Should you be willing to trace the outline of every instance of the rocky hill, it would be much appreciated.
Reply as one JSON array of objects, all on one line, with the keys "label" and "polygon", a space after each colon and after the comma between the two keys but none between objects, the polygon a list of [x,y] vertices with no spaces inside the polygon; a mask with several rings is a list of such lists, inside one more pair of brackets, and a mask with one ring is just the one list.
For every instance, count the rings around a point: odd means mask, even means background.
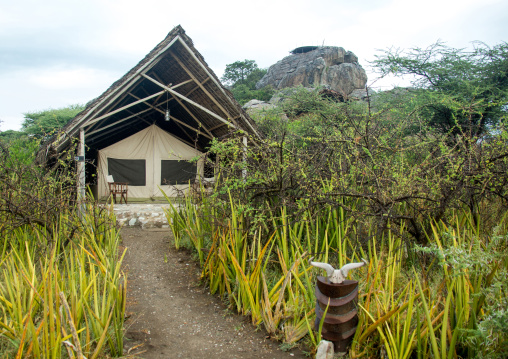
[{"label": "rocky hill", "polygon": [[331,90],[336,91],[344,96],[348,95],[356,89],[361,89],[365,87],[367,80],[367,76],[364,69],[359,65],[357,56],[353,53],[341,47],[329,46],[307,46],[298,48],[292,51],[291,54],[270,67],[267,73],[256,85],[257,89],[270,85],[277,90],[289,87],[295,87],[300,85],[307,87],[324,86]]}]

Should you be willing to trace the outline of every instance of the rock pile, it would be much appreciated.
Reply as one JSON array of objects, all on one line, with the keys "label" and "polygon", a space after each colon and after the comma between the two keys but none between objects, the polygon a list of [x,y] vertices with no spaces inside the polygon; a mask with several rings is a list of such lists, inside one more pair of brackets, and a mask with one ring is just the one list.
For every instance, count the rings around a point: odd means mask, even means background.
[{"label": "rock pile", "polygon": [[293,54],[286,57],[270,67],[267,73],[256,85],[257,89],[270,85],[277,90],[289,87],[295,87],[301,85],[304,87],[309,87],[324,86],[345,96],[348,95],[356,89],[361,89],[365,87],[367,80],[367,76],[364,69],[359,65],[357,56],[353,53],[345,50],[341,47],[327,46],[321,47],[306,47],[293,50]]}]

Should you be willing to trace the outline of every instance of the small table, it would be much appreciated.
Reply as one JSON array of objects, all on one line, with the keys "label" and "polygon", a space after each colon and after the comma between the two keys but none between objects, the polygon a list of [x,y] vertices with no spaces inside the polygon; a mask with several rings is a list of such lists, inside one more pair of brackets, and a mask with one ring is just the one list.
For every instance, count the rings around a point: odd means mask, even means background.
[{"label": "small table", "polygon": [[128,183],[122,182],[108,182],[109,188],[109,195],[114,197],[113,198],[115,204],[116,202],[116,195],[119,194],[120,196],[120,205],[122,202],[122,198],[124,201],[126,205],[127,203],[128,191]]}]

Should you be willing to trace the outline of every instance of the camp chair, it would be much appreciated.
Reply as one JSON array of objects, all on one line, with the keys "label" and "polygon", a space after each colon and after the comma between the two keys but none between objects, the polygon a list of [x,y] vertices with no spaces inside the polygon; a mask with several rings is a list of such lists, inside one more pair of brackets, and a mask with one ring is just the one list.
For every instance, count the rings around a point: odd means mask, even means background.
[{"label": "camp chair", "polygon": [[113,200],[115,204],[116,202],[116,195],[119,194],[120,196],[120,205],[122,202],[122,198],[124,201],[126,205],[127,203],[128,191],[128,183],[122,182],[114,182],[113,176],[112,175],[108,175],[107,177],[107,181],[109,186],[109,194],[108,198],[112,196],[113,196]]}]

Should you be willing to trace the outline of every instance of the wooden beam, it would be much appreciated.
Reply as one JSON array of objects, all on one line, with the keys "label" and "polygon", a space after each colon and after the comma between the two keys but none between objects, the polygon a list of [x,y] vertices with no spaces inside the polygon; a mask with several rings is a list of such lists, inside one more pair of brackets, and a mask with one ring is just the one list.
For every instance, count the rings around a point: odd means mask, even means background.
[{"label": "wooden beam", "polygon": [[[192,141],[196,140],[190,136],[186,130],[178,122],[174,121],[174,122],[181,131]],[[173,89],[174,89],[180,86],[194,81],[190,79],[171,87]],[[176,98],[172,96],[169,100],[163,101],[162,104],[169,102],[173,100],[177,101],[177,98]],[[185,96],[187,96],[198,88],[200,87],[196,86],[188,92]],[[191,146],[195,146],[192,144],[187,142],[180,137],[178,138]],[[162,80],[154,73],[153,75],[162,83]],[[206,129],[203,125],[201,126]],[[143,89],[145,92],[147,91]]]},{"label": "wooden beam", "polygon": [[216,129],[226,125],[227,124],[222,123],[220,124],[215,126],[211,128],[210,127],[210,131],[212,131]]},{"label": "wooden beam", "polygon": [[143,76],[161,87],[171,93],[185,101],[190,103],[195,106],[199,108],[213,117],[225,123],[229,126],[231,127],[238,128],[232,124],[218,115],[192,100],[164,85],[158,81],[145,74],[141,74]]},{"label": "wooden beam", "polygon": [[[121,95],[116,98],[116,100],[101,109],[100,113],[107,113],[112,109],[119,105],[123,101],[127,98],[127,93],[123,92]],[[92,130],[99,128],[106,120],[107,122],[107,118],[105,118],[100,121],[93,124],[89,127],[88,128],[89,131]],[[145,79],[140,76],[141,81],[145,81],[143,80]],[[90,118],[93,119],[93,116]]]},{"label": "wooden beam", "polygon": [[173,89],[175,89],[188,83],[192,82],[192,79],[191,79],[184,81],[176,85],[170,87]]},{"label": "wooden beam", "polygon": [[[190,79],[182,82],[176,85],[170,87],[173,89],[177,88],[191,82],[193,82],[192,79]],[[101,126],[101,125],[106,119],[104,118],[103,120],[97,123],[96,123],[92,126],[91,126],[89,130],[92,130],[97,128]],[[120,97],[117,102],[121,101],[122,100],[128,95],[132,95],[130,91],[128,94],[124,93],[123,96]],[[161,97],[159,96],[155,101],[159,101],[157,100]],[[161,96],[163,95],[162,93]]]},{"label": "wooden beam", "polygon": [[[196,140],[192,138],[187,132],[179,123],[175,121],[174,123],[178,126],[183,133],[184,133],[191,141]],[[180,139],[181,140],[188,144],[190,143],[188,143],[179,137]],[[192,146],[194,145],[189,144]]]},{"label": "wooden beam", "polygon": [[[147,103],[148,106],[154,110],[160,112],[161,114],[165,114],[165,112],[156,107],[152,105]],[[180,126],[177,122],[175,122],[187,136],[188,137],[192,140],[192,137],[181,127]],[[134,98],[138,98],[138,97],[132,94],[130,95],[134,97]]]},{"label": "wooden beam", "polygon": [[131,121],[127,123],[125,123],[119,126],[108,130],[97,135],[90,140],[91,142],[95,142],[96,140],[109,134],[116,131],[117,132],[128,126],[132,125]]},{"label": "wooden beam", "polygon": [[108,128],[116,125],[139,115],[143,113],[147,112],[151,110],[152,109],[148,108],[125,118],[123,118],[113,123],[95,130],[88,133],[86,134],[89,136],[102,131]]},{"label": "wooden beam", "polygon": [[164,93],[164,91],[160,91],[160,92],[154,94],[134,102],[101,116],[96,118],[93,120],[89,121],[86,125],[87,127],[91,125],[96,122],[100,121],[100,120],[122,111],[138,104],[145,102],[150,99],[158,96]]},{"label": "wooden beam", "polygon": [[[127,110],[128,112],[132,114],[132,115],[127,118],[124,118],[114,123],[96,130],[97,131],[93,131],[93,135],[104,130],[114,125],[117,125],[122,122],[125,122],[126,120],[138,117],[139,119],[140,120],[144,122],[150,126],[153,124],[149,122],[143,118],[138,115],[142,115],[141,114],[151,110],[152,109],[146,109],[144,110],[134,114],[131,112]],[[94,140],[101,137],[114,131],[116,131],[125,127],[132,124],[132,122],[128,123],[123,124],[125,125],[118,126],[103,133],[94,137],[90,134],[87,136],[92,137],[93,137],[93,141]]]},{"label": "wooden beam", "polygon": [[[177,62],[182,68],[194,81],[201,89],[205,94],[207,96],[214,102],[216,106],[218,106],[225,115],[230,119],[232,118],[232,117],[226,109],[216,100],[214,96],[211,95],[201,83],[189,70],[173,52],[174,51],[168,50],[171,55]],[[239,126],[238,125],[233,119],[233,123],[234,121],[237,128]]]},{"label": "wooden beam", "polygon": [[[104,106],[107,107],[126,90],[124,89],[127,88],[140,78],[141,74],[150,70],[154,66],[158,63],[159,57],[177,41],[180,37],[178,34],[173,40],[162,49],[151,59],[146,63],[139,68],[125,84],[121,86],[110,94],[105,97],[102,102],[112,95],[117,94]],[[90,114],[102,104],[98,103],[82,118],[80,123],[83,123]],[[89,124],[85,124],[86,127]]]},{"label": "wooden beam", "polygon": [[[187,44],[182,38],[178,38],[179,41],[187,51],[204,71],[212,80],[216,85],[219,89],[230,102],[235,107],[234,100],[229,97],[225,92],[222,86],[209,72],[206,67],[190,48]],[[253,132],[258,138],[262,138],[261,137],[250,123],[250,122],[245,119],[244,119],[247,124]],[[244,117],[241,114],[240,117]]]},{"label": "wooden beam", "polygon": [[197,129],[196,129],[180,120],[171,115],[170,118],[175,121],[175,122],[180,124],[192,130],[201,135],[210,139],[212,139],[212,137],[207,134],[202,132]]},{"label": "wooden beam", "polygon": [[[188,93],[185,94],[185,96],[188,96],[198,89],[200,88],[197,84],[195,87],[191,89]],[[208,76],[203,82],[200,83],[203,84],[207,83],[210,79]]]},{"label": "wooden beam", "polygon": [[[169,117],[172,119],[174,119],[177,124],[180,124],[191,129],[197,133],[202,135],[210,139],[212,139],[213,135],[208,136],[207,134],[203,133],[196,129],[184,123],[184,122],[177,119],[172,116]],[[154,110],[160,112],[161,114],[165,114],[165,111],[162,110],[150,104],[146,104]],[[138,97],[132,94],[131,95],[136,98]],[[179,100],[177,99],[176,99],[177,101]],[[205,128],[204,128],[205,130],[207,129]]]},{"label": "wooden beam", "polygon": [[213,135],[197,118],[185,105],[184,103],[172,94],[172,96],[186,111],[198,124],[201,128],[203,128],[212,138],[213,136]]},{"label": "wooden beam", "polygon": [[[172,94],[172,99],[175,99],[181,107],[183,107],[186,112],[196,121],[198,125],[204,129],[209,135],[213,137],[213,135],[201,121],[187,108],[183,102],[173,95]],[[153,76],[162,83],[162,81],[154,72]]]}]

